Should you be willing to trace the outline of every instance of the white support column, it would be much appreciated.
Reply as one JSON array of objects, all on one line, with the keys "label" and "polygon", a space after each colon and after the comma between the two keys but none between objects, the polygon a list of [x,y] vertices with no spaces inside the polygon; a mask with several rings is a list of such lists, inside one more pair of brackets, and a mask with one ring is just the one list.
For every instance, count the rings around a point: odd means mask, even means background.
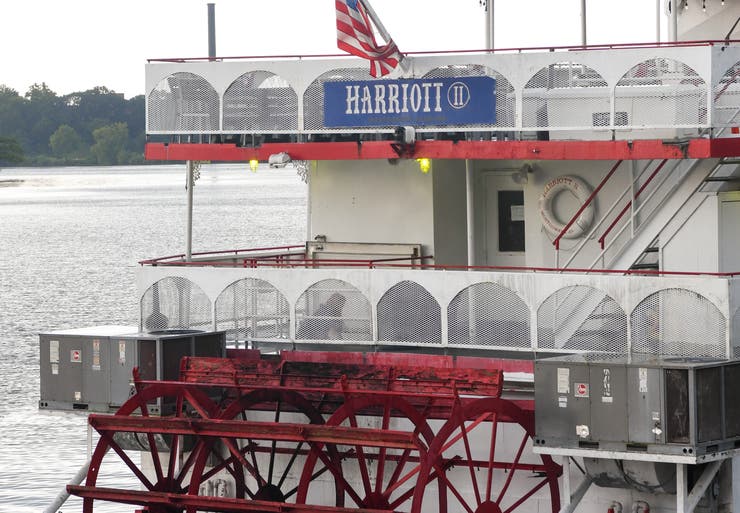
[{"label": "white support column", "polygon": [[495,20],[495,0],[486,0],[486,49],[493,49],[495,44],[495,32],[494,28]]},{"label": "white support column", "polygon": [[186,178],[187,200],[186,240],[186,247],[185,254],[186,261],[190,262],[192,259],[192,243],[193,201],[193,187],[194,183],[193,176],[194,165],[193,161],[189,160],[186,163]]},{"label": "white support column", "polygon": [[475,233],[474,182],[474,174],[473,163],[467,158],[465,162],[466,172],[466,192],[467,222],[467,266],[474,266],[476,253],[475,242]]},{"label": "white support column", "polygon": [[586,0],[581,0],[581,42],[582,46],[587,46],[587,13]]},{"label": "white support column", "polygon": [[676,42],[678,39],[678,11],[681,7],[681,0],[668,0],[670,8],[668,26],[668,42]]},{"label": "white support column", "polygon": [[677,484],[676,493],[676,513],[686,513],[687,485],[688,485],[687,480],[686,464],[676,464],[676,486]]}]

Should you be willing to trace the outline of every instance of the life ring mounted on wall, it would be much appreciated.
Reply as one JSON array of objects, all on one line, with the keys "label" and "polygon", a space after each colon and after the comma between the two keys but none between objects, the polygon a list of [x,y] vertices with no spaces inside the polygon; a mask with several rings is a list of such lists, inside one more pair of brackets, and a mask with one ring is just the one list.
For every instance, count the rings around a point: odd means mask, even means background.
[{"label": "life ring mounted on wall", "polygon": [[[563,191],[569,191],[578,198],[579,208],[587,201],[592,191],[591,187],[582,179],[576,176],[568,175],[563,175],[552,180],[546,184],[539,200],[539,211],[543,226],[553,237],[558,236],[567,224],[559,220],[553,212],[553,204],[556,197]],[[590,203],[565,233],[562,238],[573,239],[581,237],[590,227],[594,218],[594,204]]]}]

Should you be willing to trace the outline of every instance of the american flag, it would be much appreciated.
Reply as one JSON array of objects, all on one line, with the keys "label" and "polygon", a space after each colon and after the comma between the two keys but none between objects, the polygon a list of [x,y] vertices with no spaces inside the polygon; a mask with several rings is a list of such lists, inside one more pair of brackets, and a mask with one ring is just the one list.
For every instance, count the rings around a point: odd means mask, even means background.
[{"label": "american flag", "polygon": [[370,21],[370,17],[361,0],[336,0],[337,29],[338,47],[350,54],[370,60],[370,74],[374,77],[383,76],[391,72],[398,64],[402,57],[396,45],[391,38],[385,46],[379,46],[373,34],[373,28]]}]

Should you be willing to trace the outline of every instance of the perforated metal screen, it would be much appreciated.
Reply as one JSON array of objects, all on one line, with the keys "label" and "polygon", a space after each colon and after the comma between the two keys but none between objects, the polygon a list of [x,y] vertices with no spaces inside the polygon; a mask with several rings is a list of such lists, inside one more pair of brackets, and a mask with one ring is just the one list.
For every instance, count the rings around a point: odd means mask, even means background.
[{"label": "perforated metal screen", "polygon": [[217,298],[215,311],[216,319],[216,329],[227,331],[227,340],[234,341],[250,341],[254,339],[289,339],[290,310],[287,300],[274,286],[263,280],[247,278],[233,283],[226,288]]},{"label": "perforated metal screen", "polygon": [[684,289],[673,288],[659,291],[645,298],[631,313],[632,337],[632,352],[674,356],[702,356],[723,358],[726,354],[726,319],[713,303],[698,293]]},{"label": "perforated metal screen", "polygon": [[287,131],[298,130],[298,101],[296,93],[285,80],[271,72],[263,71],[253,71],[242,75],[229,86],[224,95],[223,102],[223,130],[234,132]]},{"label": "perforated metal screen", "polygon": [[140,327],[148,331],[155,331],[169,329],[200,329],[207,330],[211,328],[211,302],[199,286],[184,277],[168,277],[160,280],[152,285],[143,295],[140,302]]},{"label": "perforated metal screen", "polygon": [[515,125],[515,94],[514,89],[509,80],[500,73],[485,66],[472,65],[454,65],[436,68],[426,74],[423,78],[475,77],[476,76],[488,76],[493,77],[496,81],[496,123],[485,125],[471,125],[466,128],[472,126],[498,128],[513,128]]},{"label": "perforated metal screen", "polygon": [[736,358],[740,357],[740,307],[735,312],[732,322],[731,341],[731,346],[733,349],[733,356]]},{"label": "perforated metal screen", "polygon": [[704,80],[688,65],[672,59],[657,58],[644,61],[631,68],[618,82],[615,91],[616,112],[627,112],[627,126],[695,126],[701,124],[706,124],[707,86]]},{"label": "perforated metal screen", "polygon": [[511,290],[499,284],[488,282],[473,285],[458,293],[448,306],[448,345],[455,346],[514,347],[531,347],[530,324],[530,310],[521,298]]},{"label": "perforated metal screen", "polygon": [[345,281],[330,279],[318,282],[307,289],[297,301],[295,318],[296,322],[296,340],[340,340],[372,341],[372,317],[370,304],[366,297],[356,288]]},{"label": "perforated metal screen", "polygon": [[545,349],[584,351],[597,351],[613,353],[627,353],[627,315],[615,300],[606,293],[596,288],[578,285],[560,289],[546,299],[539,308],[537,317],[538,329],[538,347]]},{"label": "perforated metal screen", "polygon": [[160,131],[167,132],[206,132],[219,130],[220,106],[219,97],[215,90],[205,78],[192,73],[176,73],[164,79],[152,90],[147,99],[148,119],[148,130],[154,132]]},{"label": "perforated metal screen", "polygon": [[[523,93],[523,123],[525,127],[537,127],[610,126],[610,92],[606,80],[592,68],[581,64],[570,62],[560,62],[541,69],[526,83]],[[585,116],[576,115],[575,107],[583,111]]]},{"label": "perforated metal screen", "polygon": [[715,106],[713,124],[716,126],[721,126],[725,127],[740,124],[740,60],[726,71],[713,91],[713,99]]},{"label": "perforated metal screen", "polygon": [[314,131],[329,132],[333,130],[324,128],[324,83],[351,80],[369,80],[368,70],[364,68],[344,68],[333,70],[323,74],[313,81],[304,94],[304,129],[307,131]]},{"label": "perforated metal screen", "polygon": [[441,308],[435,298],[422,286],[412,281],[402,281],[391,287],[382,297],[377,306],[378,341],[406,343],[441,343]]}]

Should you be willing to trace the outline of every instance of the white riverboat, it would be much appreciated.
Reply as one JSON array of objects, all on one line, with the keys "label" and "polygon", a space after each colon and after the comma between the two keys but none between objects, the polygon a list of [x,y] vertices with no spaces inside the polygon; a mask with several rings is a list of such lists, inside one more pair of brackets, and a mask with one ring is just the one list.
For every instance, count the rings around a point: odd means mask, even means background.
[{"label": "white riverboat", "polygon": [[[102,434],[84,483],[69,490],[84,498],[86,513],[101,499],[137,505],[147,512],[214,511],[582,512],[740,512],[740,410],[735,404],[740,343],[740,43],[726,35],[728,22],[740,18],[740,4],[712,2],[709,12],[683,11],[672,15],[674,42],[406,55],[402,66],[382,79],[370,79],[365,61],[353,58],[182,59],[150,62],[146,69],[148,160],[186,161],[190,194],[200,161],[240,162],[266,173],[273,166],[294,166],[308,185],[307,240],[291,246],[178,255],[142,261],[136,275],[140,307],[139,335],[118,328],[100,336],[123,366],[129,339],[151,340],[152,358],[164,358],[165,339],[198,330],[223,334],[231,358],[217,358],[220,349],[174,351],[181,364],[147,374],[140,357],[136,394],[115,416],[93,415],[89,423]],[[142,489],[105,488],[98,480],[104,462],[121,458]],[[142,452],[143,474],[132,461],[130,433]],[[54,346],[42,348],[42,372],[53,367]],[[86,404],[85,394],[57,401]]]}]

